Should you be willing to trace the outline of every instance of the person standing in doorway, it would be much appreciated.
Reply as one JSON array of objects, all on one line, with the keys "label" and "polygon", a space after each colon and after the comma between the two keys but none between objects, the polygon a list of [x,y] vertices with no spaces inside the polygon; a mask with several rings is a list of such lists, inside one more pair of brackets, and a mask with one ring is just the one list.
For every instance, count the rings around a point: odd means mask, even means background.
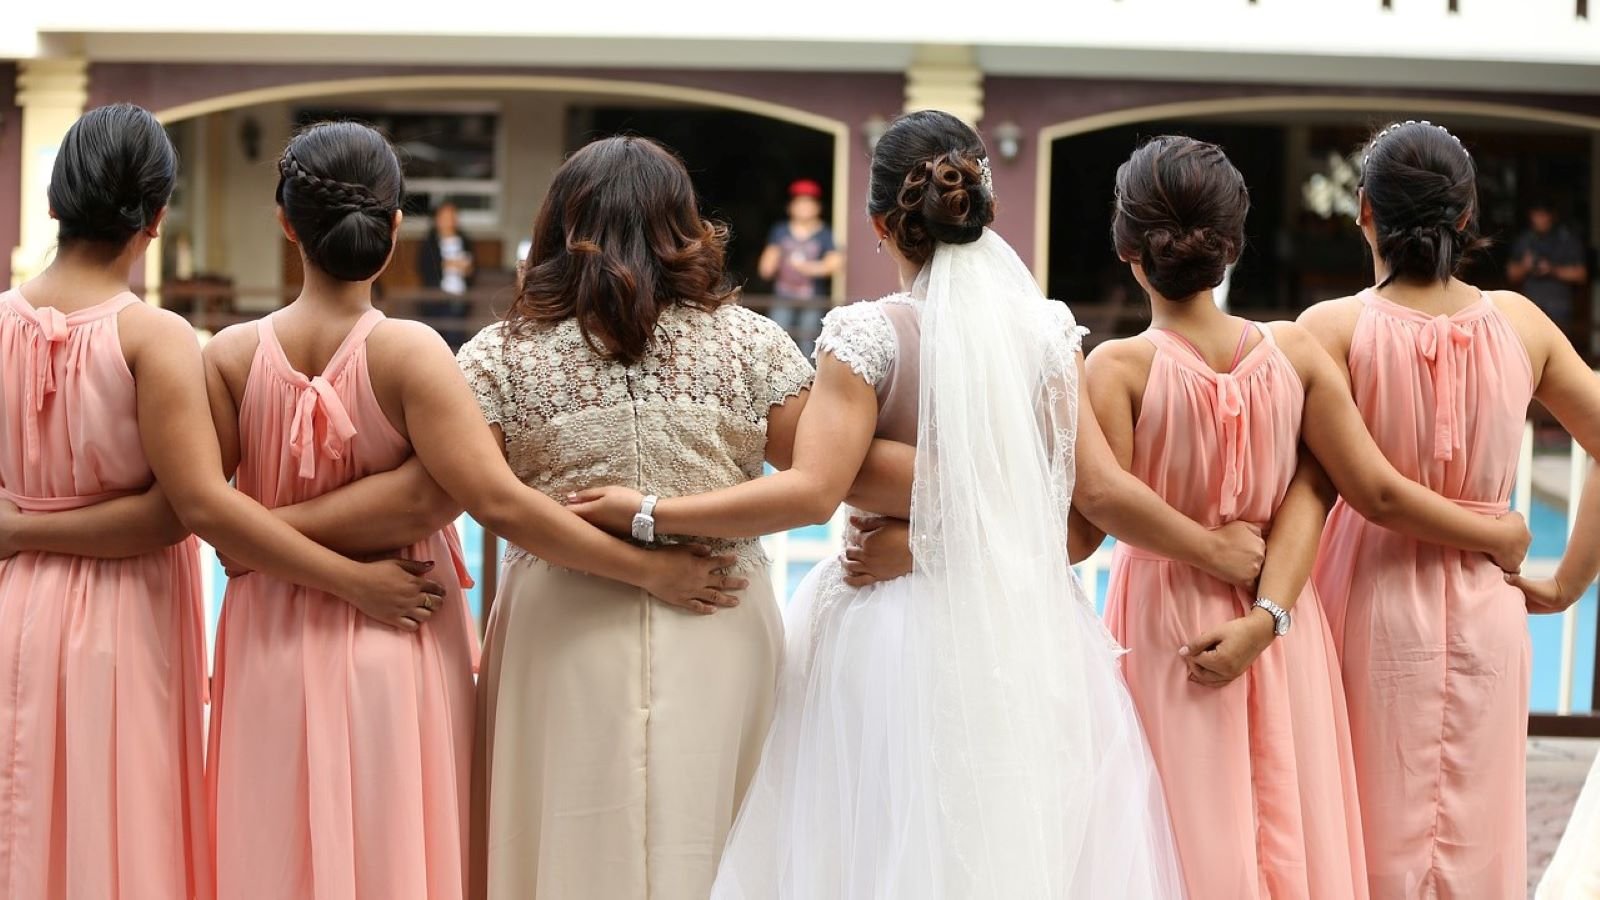
[{"label": "person standing in doorway", "polygon": [[[446,201],[435,210],[433,223],[418,256],[419,275],[424,289],[445,295],[431,297],[420,305],[420,310],[426,318],[460,319],[470,312],[470,303],[464,298],[475,272],[472,242],[459,228],[459,210],[453,202]],[[440,330],[442,335],[453,348],[465,342],[467,331],[453,324]]]},{"label": "person standing in doorway", "polygon": [[842,269],[843,256],[836,246],[832,232],[822,219],[822,188],[818,182],[802,178],[791,184],[787,221],[773,225],[758,266],[760,278],[773,282],[773,291],[778,301],[770,313],[771,318],[787,330],[809,356],[828,304],[829,280]]},{"label": "person standing in doorway", "polygon": [[1533,301],[1566,333],[1580,354],[1587,357],[1591,350],[1589,336],[1582,334],[1583,317],[1576,315],[1575,299],[1578,288],[1587,281],[1588,275],[1583,243],[1576,233],[1559,221],[1551,203],[1542,200],[1533,204],[1528,213],[1528,227],[1513,245],[1506,273],[1511,286]]}]

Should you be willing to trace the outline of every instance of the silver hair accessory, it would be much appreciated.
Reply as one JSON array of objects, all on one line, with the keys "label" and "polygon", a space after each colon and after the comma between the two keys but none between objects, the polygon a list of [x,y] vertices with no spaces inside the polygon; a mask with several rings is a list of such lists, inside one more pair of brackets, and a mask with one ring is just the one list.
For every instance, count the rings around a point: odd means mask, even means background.
[{"label": "silver hair accessory", "polygon": [[985,189],[992,195],[994,190],[993,185],[992,172],[989,159],[986,157],[979,157],[978,164],[981,174],[981,182]]},{"label": "silver hair accessory", "polygon": [[1455,142],[1465,155],[1470,159],[1470,153],[1459,138],[1442,125],[1437,125],[1427,120],[1405,120],[1407,121],[1394,123],[1381,130],[1368,144],[1362,160],[1363,166],[1373,150],[1381,140],[1400,127],[1411,125],[1420,125],[1435,128],[1441,131]]}]

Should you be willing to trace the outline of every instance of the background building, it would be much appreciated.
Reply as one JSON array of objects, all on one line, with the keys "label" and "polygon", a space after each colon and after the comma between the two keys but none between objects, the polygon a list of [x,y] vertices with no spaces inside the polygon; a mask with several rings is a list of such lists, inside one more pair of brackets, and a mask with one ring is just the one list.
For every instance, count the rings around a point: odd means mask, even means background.
[{"label": "background building", "polygon": [[[684,154],[711,214],[734,226],[733,262],[754,296],[766,292],[754,269],[767,228],[783,215],[786,186],[801,176],[821,182],[846,269],[831,285],[836,303],[892,291],[894,270],[875,254],[863,210],[869,149],[890,118],[907,109],[941,107],[978,124],[990,145],[1002,229],[1047,287],[1101,337],[1142,328],[1143,301],[1111,252],[1108,231],[1113,171],[1143,136],[1175,130],[1222,142],[1251,184],[1250,246],[1229,283],[1229,303],[1243,313],[1278,318],[1371,281],[1361,242],[1345,211],[1353,198],[1348,161],[1376,125],[1419,117],[1446,124],[1471,147],[1480,168],[1483,226],[1498,244],[1470,275],[1485,286],[1503,285],[1505,257],[1534,198],[1548,194],[1593,256],[1600,243],[1600,26],[1588,0],[1003,0],[906,6],[817,0],[807,4],[610,2],[602,5],[480,2],[425,4],[124,2],[85,1],[59,4],[12,2],[0,9],[0,283],[17,283],[46,264],[55,235],[44,194],[54,150],[67,127],[85,108],[123,99],[151,108],[169,126],[183,157],[183,175],[166,230],[138,278],[146,298],[186,313],[202,331],[261,314],[294,295],[300,274],[271,213],[277,151],[298,124],[336,114],[382,124],[404,151],[410,193],[403,245],[382,284],[393,312],[415,312],[423,298],[414,261],[432,207],[454,201],[478,262],[468,326],[487,321],[508,298],[514,264],[554,168],[565,154],[593,137],[625,130],[661,138]],[[1563,621],[1536,621],[1535,709],[1566,713],[1594,705],[1594,597]],[[1530,457],[1518,501],[1535,520],[1537,564],[1547,566],[1563,545],[1562,508],[1583,466]],[[823,533],[792,541],[796,566],[831,546]],[[1594,279],[1578,291],[1584,333],[1593,335]],[[1573,717],[1535,728],[1600,730],[1600,718]]]}]

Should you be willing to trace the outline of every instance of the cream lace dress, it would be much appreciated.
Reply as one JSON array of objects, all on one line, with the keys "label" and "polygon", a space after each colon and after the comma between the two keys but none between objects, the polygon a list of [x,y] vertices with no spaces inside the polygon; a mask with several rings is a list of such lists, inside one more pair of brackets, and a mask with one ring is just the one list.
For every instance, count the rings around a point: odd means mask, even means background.
[{"label": "cream lace dress", "polygon": [[[739,556],[738,571],[752,581],[739,606],[704,618],[664,605],[621,583],[552,568],[517,547],[509,549],[487,633],[480,676],[479,753],[475,789],[475,896],[491,898],[705,900],[726,836],[756,766],[771,714],[782,641],[781,618],[758,541],[706,542]],[[772,322],[742,307],[725,307],[714,313],[675,308],[664,313],[647,357],[631,367],[608,362],[588,347],[574,322],[518,333],[493,325],[464,346],[458,358],[488,420],[503,430],[510,465],[524,482],[556,497],[588,487],[620,483],[668,497],[733,486],[762,474],[768,411],[808,387],[813,372],[790,338]]]}]

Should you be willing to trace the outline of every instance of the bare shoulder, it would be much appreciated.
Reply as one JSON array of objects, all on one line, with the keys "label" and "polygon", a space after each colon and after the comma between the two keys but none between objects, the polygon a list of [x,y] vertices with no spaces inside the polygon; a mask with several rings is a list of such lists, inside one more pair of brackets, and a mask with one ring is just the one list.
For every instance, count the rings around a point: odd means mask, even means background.
[{"label": "bare shoulder", "polygon": [[1548,328],[1557,328],[1545,312],[1534,302],[1518,292],[1507,290],[1483,291],[1493,306],[1506,316],[1520,333],[1529,332],[1541,332]]},{"label": "bare shoulder", "polygon": [[181,334],[198,343],[196,332],[187,320],[175,313],[147,303],[128,304],[117,316],[117,328],[123,335],[141,340],[165,340],[174,338]]},{"label": "bare shoulder", "polygon": [[1106,340],[1098,344],[1086,357],[1088,367],[1118,367],[1131,365],[1147,367],[1155,355],[1155,346],[1139,336]]},{"label": "bare shoulder", "polygon": [[220,363],[235,363],[242,360],[247,362],[253,355],[259,344],[259,332],[253,322],[232,325],[215,334],[205,343],[204,354],[207,359]]},{"label": "bare shoulder", "polygon": [[378,324],[368,337],[367,346],[369,364],[375,379],[389,373],[436,369],[444,365],[455,369],[454,355],[440,334],[425,323],[405,319],[387,318]]},{"label": "bare shoulder", "polygon": [[1353,332],[1356,323],[1360,316],[1363,305],[1359,296],[1348,296],[1320,302],[1310,306],[1297,317],[1296,322],[1320,339],[1327,335]]},{"label": "bare shoulder", "polygon": [[1095,347],[1086,358],[1086,371],[1092,386],[1121,386],[1131,391],[1140,390],[1148,379],[1155,354],[1155,347],[1151,342],[1139,337],[1106,340]]},{"label": "bare shoulder", "polygon": [[1311,351],[1323,352],[1322,345],[1312,330],[1300,321],[1274,321],[1265,324],[1271,332],[1274,340],[1283,351],[1292,357]]},{"label": "bare shoulder", "polygon": [[127,305],[117,316],[117,327],[123,352],[129,366],[137,373],[139,360],[147,353],[156,353],[164,356],[177,351],[198,352],[199,338],[189,322],[175,313],[144,303]]},{"label": "bare shoulder", "polygon": [[1536,375],[1543,371],[1547,362],[1564,354],[1561,349],[1570,347],[1568,338],[1540,307],[1525,296],[1513,290],[1483,291],[1487,299],[1505,318],[1523,344],[1530,365]]}]

